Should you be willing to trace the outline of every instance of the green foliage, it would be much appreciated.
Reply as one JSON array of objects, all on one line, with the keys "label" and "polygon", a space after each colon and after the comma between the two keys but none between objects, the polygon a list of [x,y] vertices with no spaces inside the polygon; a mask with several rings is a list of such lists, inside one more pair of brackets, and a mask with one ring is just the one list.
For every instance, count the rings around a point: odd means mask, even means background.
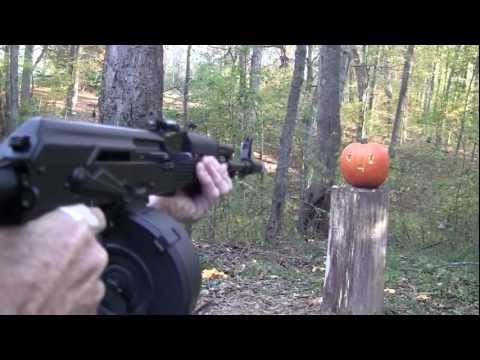
[{"label": "green foliage", "polygon": [[478,221],[479,209],[478,200],[479,196],[478,169],[478,161],[473,163],[468,159],[455,159],[436,149],[432,146],[417,146],[404,147],[392,164],[393,169],[386,185],[391,188],[390,229],[392,243],[399,247],[412,250],[427,249],[437,255],[447,256],[452,259],[462,260],[478,256]]},{"label": "green foliage", "polygon": [[240,180],[236,180],[235,186],[232,194],[226,199],[206,217],[193,226],[193,238],[199,241],[211,241],[230,242],[237,245],[243,245],[254,244],[262,245],[264,240],[264,230],[267,217],[268,219],[271,192],[273,188],[273,180],[266,177],[262,183],[260,175]]},{"label": "green foliage", "polygon": [[473,304],[478,303],[478,296],[479,276],[478,265],[471,263],[454,262],[430,255],[424,255],[416,253],[402,254],[391,248],[387,257],[385,279],[387,289],[392,289],[394,293],[386,296],[386,305],[387,309],[395,308],[400,309],[402,314],[423,314],[427,313],[462,314],[465,308],[470,308]]}]

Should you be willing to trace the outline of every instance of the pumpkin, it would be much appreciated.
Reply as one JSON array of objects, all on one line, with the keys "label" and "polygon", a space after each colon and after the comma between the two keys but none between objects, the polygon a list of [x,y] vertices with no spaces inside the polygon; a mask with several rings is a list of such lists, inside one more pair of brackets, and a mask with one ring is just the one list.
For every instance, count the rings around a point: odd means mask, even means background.
[{"label": "pumpkin", "polygon": [[345,180],[350,184],[355,187],[372,189],[378,187],[383,184],[387,177],[389,170],[389,156],[386,147],[377,143],[352,143],[345,148],[341,154],[340,163],[341,172]]}]

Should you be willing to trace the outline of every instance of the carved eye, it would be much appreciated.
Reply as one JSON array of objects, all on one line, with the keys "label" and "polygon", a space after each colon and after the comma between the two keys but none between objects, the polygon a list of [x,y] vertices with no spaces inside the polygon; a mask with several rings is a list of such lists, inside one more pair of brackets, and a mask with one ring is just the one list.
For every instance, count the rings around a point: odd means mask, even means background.
[{"label": "carved eye", "polygon": [[373,164],[374,162],[374,156],[373,154],[369,154],[368,157],[368,164]]},{"label": "carved eye", "polygon": [[352,161],[352,154],[350,153],[348,153],[346,157],[347,161],[350,161],[348,162]]}]

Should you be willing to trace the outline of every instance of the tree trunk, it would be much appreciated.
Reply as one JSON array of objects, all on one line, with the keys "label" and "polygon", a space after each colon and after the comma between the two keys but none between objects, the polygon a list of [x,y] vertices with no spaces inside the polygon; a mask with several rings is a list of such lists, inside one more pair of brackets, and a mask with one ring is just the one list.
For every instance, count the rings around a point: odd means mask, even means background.
[{"label": "tree trunk", "polygon": [[403,121],[401,121],[401,129],[400,144],[404,144],[408,139],[408,130],[409,110],[409,101],[408,97],[405,97],[403,108]]},{"label": "tree trunk", "polygon": [[401,117],[402,109],[408,87],[408,82],[410,73],[411,63],[415,45],[409,45],[406,52],[401,84],[397,106],[397,109],[395,115],[394,123],[390,145],[389,150],[390,157],[394,159],[395,153],[395,148],[400,127],[401,123]]},{"label": "tree trunk", "polygon": [[435,144],[440,140],[436,138],[440,135],[439,132],[439,104],[441,97],[440,92],[441,94],[441,86],[445,87],[444,83],[445,84],[447,73],[449,66],[449,55],[447,55],[447,61],[445,65],[445,72],[444,70],[445,75],[443,76],[444,80],[442,82],[442,63],[443,62],[439,61],[438,66],[438,74],[436,82],[436,88],[435,93],[432,99],[433,101],[433,108],[431,112],[433,125],[432,130],[432,138],[435,138]]},{"label": "tree trunk", "polygon": [[239,81],[239,101],[241,113],[241,130],[242,134],[246,129],[247,117],[248,116],[247,112],[247,108],[248,108],[246,99],[247,95],[247,60],[249,51],[249,47],[245,45],[241,45],[239,51],[239,68],[240,72]]},{"label": "tree trunk", "polygon": [[28,109],[31,101],[31,90],[32,68],[32,58],[34,46],[32,45],[25,45],[24,58],[23,68],[22,73],[21,98],[20,102],[22,109]]},{"label": "tree trunk", "polygon": [[464,107],[462,116],[458,138],[455,153],[455,155],[457,155],[461,144],[463,140],[466,113],[467,113],[468,102],[472,84],[475,80],[478,75],[479,67],[479,56],[477,55],[474,71],[470,80],[465,99]]},{"label": "tree trunk", "polygon": [[[313,45],[307,45],[307,59],[306,63],[307,69],[305,86],[304,89],[305,96],[303,98],[304,107],[303,118],[303,128],[302,145],[301,149],[302,153],[302,161],[300,185],[301,186],[300,191],[302,198],[302,202],[304,201],[303,197],[308,186],[308,181],[311,157],[310,146],[310,142],[312,137],[314,109],[313,106],[314,103],[313,98],[315,92],[315,88],[313,86]],[[302,225],[303,221],[301,217],[302,213],[299,213],[298,223]],[[298,226],[300,232],[302,227]]]},{"label": "tree trunk", "polygon": [[4,91],[5,95],[0,101],[1,103],[3,101],[0,115],[1,125],[1,133],[0,135],[4,136],[8,131],[8,115],[9,93],[9,46],[5,44],[4,48],[3,71],[3,77],[1,85],[3,87],[0,89]]},{"label": "tree trunk", "polygon": [[32,74],[31,81],[31,92],[33,95],[33,90],[35,85],[34,82],[34,72],[37,66],[40,62],[46,55],[48,51],[49,46],[47,45],[43,45],[42,50],[42,51],[39,56],[36,60],[34,64],[32,65],[32,69],[31,76]]},{"label": "tree trunk", "polygon": [[[190,67],[191,51],[192,45],[188,45],[187,48],[186,66],[185,71],[185,75],[183,91],[183,123],[184,127],[188,127],[188,114],[189,92],[189,86],[191,79],[191,71]],[[190,237],[192,234],[192,224],[185,224],[185,228]]]},{"label": "tree trunk", "polygon": [[423,115],[423,119],[426,119],[430,111],[431,101],[433,95],[435,82],[435,75],[437,62],[435,59],[432,64],[431,70],[430,77],[428,81],[427,90],[424,102]]},{"label": "tree trunk", "polygon": [[387,242],[388,214],[388,192],[383,189],[368,190],[349,187],[339,187],[333,186],[331,200],[332,204],[329,236],[328,241],[325,278],[321,307],[321,313],[326,314],[365,315],[383,314],[384,302],[384,276]]},{"label": "tree trunk", "polygon": [[32,71],[34,71],[37,66],[42,59],[43,59],[47,52],[49,47],[48,45],[43,45],[42,51],[39,56],[36,60],[32,67]]},{"label": "tree trunk", "polygon": [[[436,139],[435,143],[437,147],[442,144],[444,123],[444,117],[447,115],[448,101],[452,78],[456,71],[456,67],[459,53],[460,51],[461,45],[457,45],[454,52],[454,59],[452,64],[451,69],[448,75],[448,79],[442,96],[440,116],[438,120]],[[446,76],[448,68],[447,66],[445,76]]]},{"label": "tree trunk", "polygon": [[370,87],[368,102],[368,110],[370,113],[373,109],[374,97],[375,93],[377,70],[378,65],[381,54],[381,50],[379,48],[376,55],[372,70],[371,82]]},{"label": "tree trunk", "polygon": [[314,181],[305,193],[304,199],[300,205],[299,218],[304,222],[299,224],[301,231],[305,232],[311,225],[315,232],[324,237],[328,232],[329,188],[334,183],[337,165],[337,160],[341,139],[340,114],[340,93],[339,89],[341,73],[345,71],[341,66],[341,46],[335,45],[325,45],[320,47],[319,66],[317,81],[317,109],[316,113],[317,133],[317,145],[310,151],[316,154],[318,163],[315,169]]},{"label": "tree trunk", "polygon": [[163,45],[109,45],[106,49],[101,94],[99,105],[99,115],[101,123],[133,127],[146,127],[150,119],[162,119],[163,89]]},{"label": "tree trunk", "polygon": [[393,93],[390,64],[388,57],[388,46],[385,46],[385,52],[386,50],[384,68],[383,74],[386,82],[384,92],[385,90],[385,106],[387,114],[385,120],[387,124],[391,124],[393,119],[393,109],[392,105]]},{"label": "tree trunk", "polygon": [[353,69],[350,68],[348,74],[348,101],[351,105],[352,104],[355,102],[355,97],[354,84],[355,80],[354,77],[354,73]]},{"label": "tree trunk", "polygon": [[299,102],[304,73],[306,53],[306,45],[298,45],[295,54],[295,62],[287,108],[287,113],[282,131],[278,153],[278,157],[277,168],[275,178],[275,184],[272,201],[271,211],[266,230],[266,240],[270,242],[274,241],[280,233],[281,229],[283,207],[287,193],[288,181],[288,170],[294,129],[297,116]]},{"label": "tree trunk", "polygon": [[[352,46],[352,57],[357,80],[358,101],[360,102],[360,106],[358,115],[356,137],[357,141],[360,142],[363,137],[364,133],[365,113],[365,107],[367,95],[368,83],[368,79],[367,64],[361,62],[360,57],[358,50],[356,46]],[[366,59],[366,53],[365,55],[366,48],[363,49],[364,54],[363,58]]]},{"label": "tree trunk", "polygon": [[345,85],[349,72],[350,64],[352,56],[352,46],[350,45],[342,45],[342,50],[341,63],[340,67],[344,70],[340,73],[340,84],[339,88],[340,96],[340,104],[344,103],[343,102],[343,97]]},{"label": "tree trunk", "polygon": [[19,95],[18,82],[18,65],[19,45],[9,45],[9,77],[7,113],[7,133],[11,133],[14,129],[15,130],[18,118],[18,99]]},{"label": "tree trunk", "polygon": [[189,86],[191,78],[190,69],[190,65],[191,51],[192,45],[188,45],[187,50],[186,67],[184,84],[183,95],[183,120],[184,126],[187,126],[188,122],[188,113],[189,91]]},{"label": "tree trunk", "polygon": [[70,82],[67,93],[65,112],[65,116],[71,116],[72,114],[78,98],[78,82],[79,71],[78,62],[80,47],[80,45],[70,45],[69,54],[68,73],[70,77]]},{"label": "tree trunk", "polygon": [[252,133],[255,126],[257,120],[256,111],[256,107],[258,92],[260,84],[261,74],[262,48],[258,46],[254,46],[252,50],[251,63],[250,70],[249,89],[247,102],[248,106],[247,113],[248,116],[246,122],[245,130],[247,134]]}]

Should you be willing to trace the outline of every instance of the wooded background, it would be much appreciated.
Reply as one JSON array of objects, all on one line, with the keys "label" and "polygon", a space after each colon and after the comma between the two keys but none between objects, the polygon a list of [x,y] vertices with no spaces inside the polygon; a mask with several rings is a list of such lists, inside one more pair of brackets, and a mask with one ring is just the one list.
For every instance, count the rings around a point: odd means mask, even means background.
[{"label": "wooded background", "polygon": [[227,244],[243,248],[264,247],[279,249],[286,244],[313,244],[310,252],[320,251],[327,238],[331,185],[345,183],[338,172],[338,155],[347,144],[363,139],[388,145],[391,161],[390,175],[384,186],[390,190],[388,245],[395,252],[438,257],[448,262],[477,262],[474,302],[478,308],[478,223],[479,53],[477,45],[153,45],[149,46],[89,45],[0,45],[0,124],[3,137],[28,118],[35,115],[53,115],[61,118],[127,126],[143,126],[150,115],[171,117],[185,125],[194,124],[199,131],[236,146],[248,135],[254,138],[254,155],[265,162],[267,172],[263,175],[236,182],[234,193],[193,227],[193,238],[198,241]]}]

